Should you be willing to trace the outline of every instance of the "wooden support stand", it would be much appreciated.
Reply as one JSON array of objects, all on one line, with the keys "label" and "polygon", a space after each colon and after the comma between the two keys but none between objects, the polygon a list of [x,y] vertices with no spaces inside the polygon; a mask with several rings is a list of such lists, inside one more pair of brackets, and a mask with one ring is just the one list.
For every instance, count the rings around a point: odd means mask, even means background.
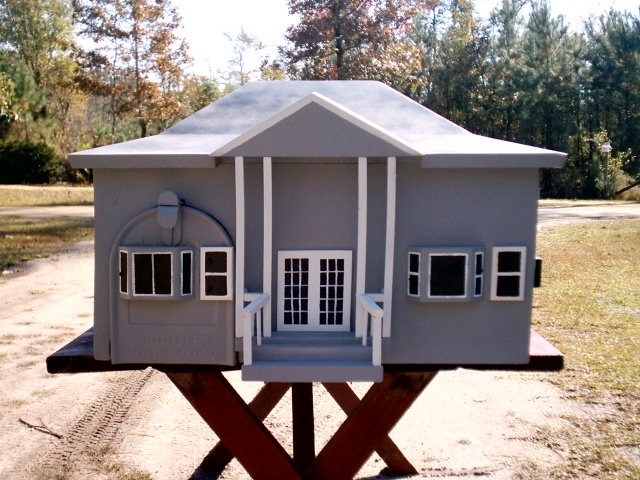
[{"label": "wooden support stand", "polygon": [[[347,383],[322,383],[348,417],[316,457],[315,452],[313,397],[313,383],[267,383],[248,405],[243,400],[224,376],[220,368],[212,366],[151,365],[159,370],[163,371],[221,440],[203,460],[201,466],[211,471],[222,471],[234,456],[254,479],[348,479],[354,477],[375,450],[391,471],[397,474],[418,474],[417,470],[402,453],[390,438],[389,433],[435,376],[439,369],[453,369],[461,366],[423,366],[418,372],[408,366],[386,366],[383,381],[372,385],[363,398],[359,399]],[[141,369],[149,365],[112,365],[108,362],[96,361],[93,357],[92,331],[89,331],[46,359],[49,373],[65,373]],[[502,370],[556,371],[563,368],[563,355],[532,330],[530,348],[531,362],[527,365],[477,365],[463,366],[468,368]],[[290,388],[292,392],[293,459],[284,449],[262,423]]]}]

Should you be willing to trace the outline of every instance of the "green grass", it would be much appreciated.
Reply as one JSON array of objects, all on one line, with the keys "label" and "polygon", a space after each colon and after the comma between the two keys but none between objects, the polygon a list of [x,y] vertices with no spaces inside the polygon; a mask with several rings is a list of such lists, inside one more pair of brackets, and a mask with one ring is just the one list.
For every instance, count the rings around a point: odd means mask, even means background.
[{"label": "green grass", "polygon": [[0,216],[0,270],[34,258],[46,257],[63,249],[67,246],[76,242],[93,238],[93,219],[61,219],[39,220]]},{"label": "green grass", "polygon": [[565,370],[548,378],[566,392],[566,397],[587,404],[587,414],[567,418],[568,426],[560,430],[543,432],[544,443],[560,453],[563,461],[550,472],[527,472],[527,477],[548,478],[640,478],[640,220],[594,222],[571,226],[546,229],[540,232],[537,253],[544,259],[543,288],[537,290],[534,299],[534,328],[565,353]]},{"label": "green grass", "polygon": [[93,187],[63,186],[32,186],[10,185],[0,185],[0,206],[41,206],[64,205],[92,205],[94,201],[93,191]]}]

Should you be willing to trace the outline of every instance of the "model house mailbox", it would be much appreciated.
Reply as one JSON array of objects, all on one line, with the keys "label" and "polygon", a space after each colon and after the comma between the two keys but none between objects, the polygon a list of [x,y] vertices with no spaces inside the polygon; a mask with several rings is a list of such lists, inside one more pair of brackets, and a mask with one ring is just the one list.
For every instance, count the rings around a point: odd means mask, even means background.
[{"label": "model house mailbox", "polygon": [[527,364],[534,275],[539,168],[563,166],[565,154],[473,135],[381,83],[364,81],[331,82],[260,82],[247,84],[156,136],[71,154],[73,166],[94,169],[96,249],[94,353],[97,359],[122,363],[243,365],[243,379],[266,381],[380,381],[385,364]]}]

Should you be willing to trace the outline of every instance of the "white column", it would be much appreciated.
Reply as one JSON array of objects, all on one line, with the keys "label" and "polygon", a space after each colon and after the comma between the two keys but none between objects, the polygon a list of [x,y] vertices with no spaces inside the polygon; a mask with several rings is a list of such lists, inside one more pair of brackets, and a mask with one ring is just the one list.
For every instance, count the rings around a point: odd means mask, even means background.
[{"label": "white column", "polygon": [[243,319],[244,297],[244,288],[245,240],[245,196],[244,173],[244,164],[243,157],[239,156],[235,158],[235,178],[236,200],[236,233],[235,246],[236,254],[235,277],[236,281],[235,290],[235,327],[236,337],[243,337]]},{"label": "white column", "polygon": [[[365,293],[366,284],[365,280],[366,276],[367,225],[367,213],[368,209],[367,202],[368,198],[367,169],[367,157],[360,157],[358,161],[358,237],[357,250],[356,297],[361,294]],[[355,337],[361,337],[365,334],[364,329],[363,312],[359,306],[356,310]]]},{"label": "white column", "polygon": [[387,163],[388,167],[387,176],[387,201],[386,224],[385,266],[384,285],[384,294],[383,337],[391,337],[392,294],[393,286],[393,268],[395,245],[395,227],[396,205],[396,157],[389,157]]},{"label": "white column", "polygon": [[271,337],[271,318],[273,301],[272,288],[272,229],[273,218],[272,213],[273,206],[272,169],[272,161],[271,157],[263,157],[263,190],[264,202],[263,239],[263,293],[269,294],[270,299],[263,312],[264,332],[264,336]]}]

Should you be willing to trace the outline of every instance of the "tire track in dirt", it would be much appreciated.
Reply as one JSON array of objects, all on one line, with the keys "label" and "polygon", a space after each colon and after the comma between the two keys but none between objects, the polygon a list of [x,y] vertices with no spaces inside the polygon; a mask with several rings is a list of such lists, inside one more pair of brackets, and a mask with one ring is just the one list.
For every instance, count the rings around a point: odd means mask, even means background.
[{"label": "tire track in dirt", "polygon": [[56,442],[45,452],[37,463],[36,470],[42,472],[55,472],[66,471],[71,468],[75,460],[86,455],[99,455],[101,450],[106,452],[143,388],[156,372],[149,368],[143,371],[134,371],[117,379],[100,393],[97,400],[88,407],[83,414],[67,432],[62,432],[64,436],[61,442]]}]

